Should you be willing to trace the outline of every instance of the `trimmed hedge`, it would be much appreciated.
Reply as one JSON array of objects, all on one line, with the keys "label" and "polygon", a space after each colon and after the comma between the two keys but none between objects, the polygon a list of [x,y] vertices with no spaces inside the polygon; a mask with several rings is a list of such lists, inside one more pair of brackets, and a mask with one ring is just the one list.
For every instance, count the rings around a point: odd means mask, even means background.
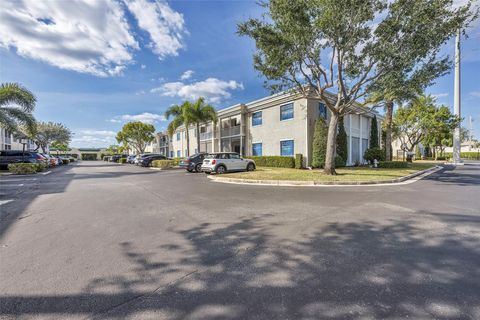
[{"label": "trimmed hedge", "polygon": [[381,168],[408,168],[408,162],[404,161],[381,161],[378,163],[378,167]]},{"label": "trimmed hedge", "polygon": [[121,164],[125,164],[127,161],[127,159],[125,158],[120,158],[118,162]]},{"label": "trimmed hedge", "polygon": [[295,168],[298,169],[302,169],[303,167],[303,154],[295,154]]},{"label": "trimmed hedge", "polygon": [[152,167],[154,167],[164,169],[171,168],[177,165],[175,160],[156,160],[152,161]]},{"label": "trimmed hedge", "polygon": [[257,167],[274,167],[291,168],[295,168],[295,159],[294,157],[286,156],[251,156],[247,158],[254,160],[256,164]]},{"label": "trimmed hedge", "polygon": [[385,155],[384,150],[383,150],[379,148],[370,148],[366,150],[364,154],[364,159],[368,161],[369,163],[373,164],[373,163],[375,159],[378,161],[384,161],[385,159]]},{"label": "trimmed hedge", "polygon": [[[473,160],[480,160],[480,152],[461,152],[461,153],[460,157],[464,159]],[[448,158],[452,158],[453,156],[453,154],[451,153],[444,153],[445,157]]]},{"label": "trimmed hedge", "polygon": [[92,161],[97,160],[97,154],[82,153],[81,156],[82,160]]},{"label": "trimmed hedge", "polygon": [[27,174],[34,174],[38,172],[38,168],[37,164],[31,163],[10,163],[12,164],[8,164],[8,169],[11,173],[20,175]]},{"label": "trimmed hedge", "polygon": [[174,158],[171,160],[160,160],[163,161],[173,161],[174,165],[172,166],[177,166],[179,165],[181,161],[185,159],[184,157],[176,157],[178,158]]},{"label": "trimmed hedge", "polygon": [[35,164],[36,168],[36,172],[42,172],[48,169],[48,165],[44,163],[37,163]]}]

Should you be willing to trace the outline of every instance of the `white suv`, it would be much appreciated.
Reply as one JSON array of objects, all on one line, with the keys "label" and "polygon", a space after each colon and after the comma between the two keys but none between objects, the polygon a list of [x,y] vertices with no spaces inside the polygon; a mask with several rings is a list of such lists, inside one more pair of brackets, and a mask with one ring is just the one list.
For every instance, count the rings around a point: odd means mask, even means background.
[{"label": "white suv", "polygon": [[222,174],[222,173],[234,171],[251,171],[255,170],[256,166],[254,161],[250,159],[245,159],[241,157],[238,153],[224,152],[219,153],[213,153],[206,156],[202,163],[201,170],[207,174],[214,173]]}]

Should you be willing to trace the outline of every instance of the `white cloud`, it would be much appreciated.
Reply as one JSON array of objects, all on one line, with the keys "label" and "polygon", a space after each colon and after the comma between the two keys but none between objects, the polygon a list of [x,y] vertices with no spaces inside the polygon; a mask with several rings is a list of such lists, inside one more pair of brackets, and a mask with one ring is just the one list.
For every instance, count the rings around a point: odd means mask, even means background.
[{"label": "white cloud", "polygon": [[182,80],[186,80],[191,78],[194,73],[194,71],[192,70],[188,70],[186,71],[181,75],[180,79]]},{"label": "white cloud", "polygon": [[170,55],[174,56],[178,55],[178,51],[183,47],[182,39],[183,35],[186,31],[185,29],[183,15],[173,10],[164,1],[157,1],[153,2],[145,0],[125,0],[128,8],[137,20],[139,27],[149,34],[151,41],[150,45],[154,53],[158,55],[160,59]]},{"label": "white cloud", "polygon": [[156,114],[145,112],[140,114],[135,115],[131,115],[127,114],[119,116],[109,120],[110,122],[117,123],[135,121],[140,121],[144,123],[153,124],[160,121],[164,121],[166,120],[164,115]]},{"label": "white cloud", "polygon": [[146,65],[142,64],[141,67],[141,69],[145,69],[146,67]]},{"label": "white cloud", "polygon": [[432,94],[432,96],[438,99],[441,98],[446,97],[450,94],[448,93],[440,93],[436,94]]},{"label": "white cloud", "polygon": [[[74,0],[66,1],[44,0],[2,0],[0,4],[0,47],[15,49],[19,55],[48,63],[59,68],[103,77],[121,74],[128,65],[134,62],[134,52],[140,49],[136,36],[126,18],[125,11],[128,6],[136,18],[145,16],[146,22],[140,21],[139,26],[152,36],[152,50],[161,58],[177,54],[182,45],[179,39],[185,31],[182,15],[174,11],[162,0],[158,0],[144,4],[146,0],[127,0],[127,6],[119,1],[111,0]],[[162,45],[156,44],[162,40]]]},{"label": "white cloud", "polygon": [[209,78],[205,80],[188,84],[181,82],[172,82],[166,83],[161,86],[151,90],[152,93],[161,93],[163,96],[178,97],[185,99],[195,100],[200,97],[204,97],[208,102],[217,103],[223,99],[227,99],[231,97],[231,93],[228,91],[237,89],[244,90],[243,84],[233,80],[225,81],[214,78]]},{"label": "white cloud", "polygon": [[116,143],[115,135],[116,137],[116,132],[112,131],[87,129],[88,130],[81,130],[74,135],[71,142],[72,146],[79,147],[105,147]]}]

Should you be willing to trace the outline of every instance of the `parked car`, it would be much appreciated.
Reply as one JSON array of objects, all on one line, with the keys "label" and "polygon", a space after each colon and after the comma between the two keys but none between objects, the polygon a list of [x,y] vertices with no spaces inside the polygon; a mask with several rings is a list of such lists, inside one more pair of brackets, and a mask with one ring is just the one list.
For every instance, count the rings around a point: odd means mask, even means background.
[{"label": "parked car", "polygon": [[203,153],[198,153],[191,156],[185,159],[180,161],[179,166],[186,169],[189,172],[194,172],[192,171],[201,172],[201,168],[203,161],[208,154],[201,152]]},{"label": "parked car", "polygon": [[142,162],[144,158],[152,156],[160,155],[161,154],[146,153],[145,154],[141,154],[137,155],[134,161],[134,164],[139,165],[141,165],[141,161]]},{"label": "parked car", "polygon": [[41,153],[28,151],[23,152],[22,150],[4,150],[0,152],[0,169],[8,169],[8,164],[13,163],[43,163],[47,164],[47,159],[40,154]]},{"label": "parked car", "polygon": [[168,160],[166,159],[168,158],[163,155],[149,155],[151,156],[143,157],[139,162],[139,164],[144,167],[150,167],[152,163],[152,161],[157,160]]},{"label": "parked car", "polygon": [[127,155],[120,154],[116,154],[116,155],[111,156],[109,160],[111,162],[119,162],[119,159],[124,158],[128,157],[127,156]]},{"label": "parked car", "polygon": [[137,155],[130,155],[128,156],[127,157],[127,163],[133,164],[135,160],[136,156]]},{"label": "parked car", "polygon": [[238,153],[228,152],[223,152],[219,153],[208,154],[203,161],[201,168],[202,171],[208,174],[212,173],[216,173],[220,174],[228,172],[241,171],[251,171],[255,170],[256,166],[254,160],[242,158]]}]

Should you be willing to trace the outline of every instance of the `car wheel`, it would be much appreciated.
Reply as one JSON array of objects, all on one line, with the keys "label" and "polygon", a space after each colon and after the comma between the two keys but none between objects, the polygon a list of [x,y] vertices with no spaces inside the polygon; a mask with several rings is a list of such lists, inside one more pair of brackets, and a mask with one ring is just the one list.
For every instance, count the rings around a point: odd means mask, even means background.
[{"label": "car wheel", "polygon": [[195,171],[197,172],[201,172],[201,164],[200,163],[195,166]]},{"label": "car wheel", "polygon": [[218,174],[222,174],[226,172],[226,167],[223,165],[221,165],[216,168],[216,173]]},{"label": "car wheel", "polygon": [[253,163],[249,163],[247,166],[246,170],[249,171],[254,171],[255,169],[255,165]]}]

